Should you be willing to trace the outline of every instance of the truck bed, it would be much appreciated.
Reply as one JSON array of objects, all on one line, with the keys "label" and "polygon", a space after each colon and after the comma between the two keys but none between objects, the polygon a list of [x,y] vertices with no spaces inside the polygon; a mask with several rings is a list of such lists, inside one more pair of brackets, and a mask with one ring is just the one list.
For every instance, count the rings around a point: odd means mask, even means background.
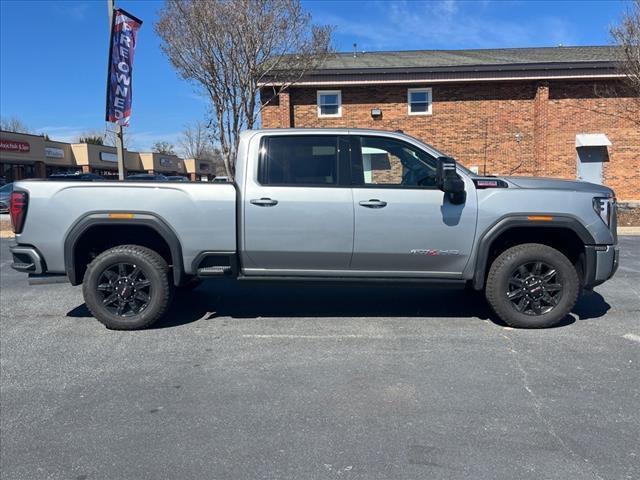
[{"label": "truck bed", "polygon": [[236,192],[233,184],[216,183],[156,182],[114,182],[38,181],[18,181],[17,186],[29,193],[29,205],[24,230],[16,238],[17,243],[24,245],[36,244],[43,256],[47,261],[47,270],[52,273],[65,273],[63,240],[74,225],[88,216],[104,217],[109,215],[122,218],[123,223],[131,213],[139,219],[149,215],[161,220],[176,234],[181,247],[185,273],[190,274],[195,257],[202,251],[236,252]]}]

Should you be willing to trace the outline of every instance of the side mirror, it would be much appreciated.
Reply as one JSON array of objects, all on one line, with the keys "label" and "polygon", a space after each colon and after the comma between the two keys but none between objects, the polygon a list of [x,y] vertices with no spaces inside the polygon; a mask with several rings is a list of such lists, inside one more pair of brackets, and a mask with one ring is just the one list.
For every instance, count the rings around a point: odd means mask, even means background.
[{"label": "side mirror", "polygon": [[439,157],[437,160],[436,177],[436,181],[438,188],[447,194],[449,194],[450,201],[455,204],[461,204],[466,200],[464,180],[457,174],[456,167],[456,163],[454,159],[449,157]]}]

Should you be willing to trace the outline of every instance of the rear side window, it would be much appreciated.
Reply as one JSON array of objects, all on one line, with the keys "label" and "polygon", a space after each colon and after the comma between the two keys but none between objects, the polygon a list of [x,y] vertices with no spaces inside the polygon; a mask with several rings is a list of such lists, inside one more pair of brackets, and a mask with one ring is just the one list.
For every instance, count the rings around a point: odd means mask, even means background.
[{"label": "rear side window", "polygon": [[338,180],[338,137],[330,135],[315,136],[311,135],[302,135],[300,136],[279,136],[267,137],[264,141],[259,170],[259,182],[263,185],[336,185]]}]

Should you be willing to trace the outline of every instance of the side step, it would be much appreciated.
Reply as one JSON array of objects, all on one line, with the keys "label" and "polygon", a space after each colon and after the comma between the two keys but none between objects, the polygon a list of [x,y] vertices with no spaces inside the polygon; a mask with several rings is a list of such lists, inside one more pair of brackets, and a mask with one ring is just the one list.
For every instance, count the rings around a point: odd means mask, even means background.
[{"label": "side step", "polygon": [[45,285],[50,284],[69,283],[69,278],[64,274],[52,274],[48,273],[42,274],[34,274],[32,273],[28,275],[28,285]]},{"label": "side step", "polygon": [[197,269],[197,277],[211,277],[222,276],[226,275],[231,274],[232,270],[231,266],[210,266]]}]

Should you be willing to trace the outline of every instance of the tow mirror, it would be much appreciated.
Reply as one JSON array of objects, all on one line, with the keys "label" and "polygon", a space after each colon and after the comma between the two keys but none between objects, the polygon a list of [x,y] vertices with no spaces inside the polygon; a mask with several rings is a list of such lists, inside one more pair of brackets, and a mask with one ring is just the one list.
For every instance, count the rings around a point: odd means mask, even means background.
[{"label": "tow mirror", "polygon": [[459,176],[456,170],[456,163],[454,159],[449,157],[438,157],[437,161],[436,176],[436,180],[438,188],[449,195],[451,203],[460,204],[466,200],[464,180]]}]

